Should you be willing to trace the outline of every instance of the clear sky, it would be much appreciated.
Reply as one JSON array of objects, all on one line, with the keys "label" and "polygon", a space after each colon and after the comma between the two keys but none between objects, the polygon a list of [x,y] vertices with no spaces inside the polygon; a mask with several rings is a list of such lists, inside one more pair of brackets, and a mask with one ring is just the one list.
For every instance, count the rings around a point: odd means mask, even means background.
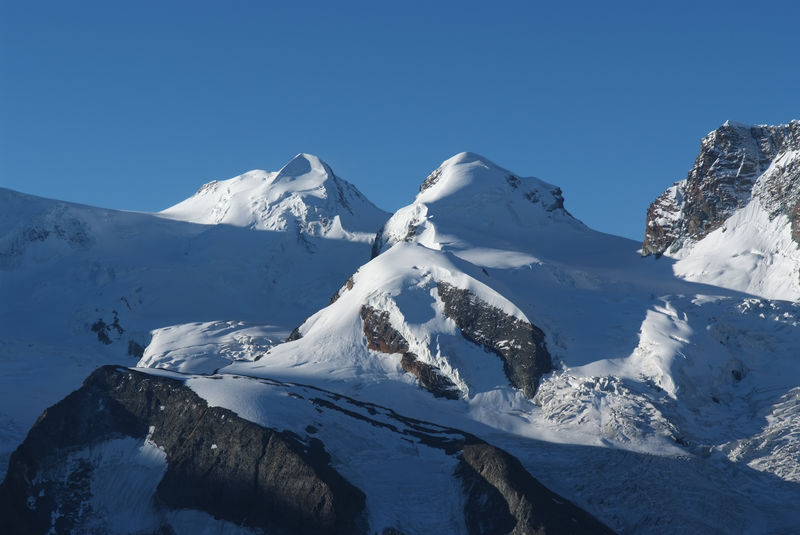
[{"label": "clear sky", "polygon": [[674,181],[684,178],[696,155],[701,137],[728,119],[749,123],[784,123],[800,117],[800,2],[553,2],[427,2],[115,1],[55,2],[0,0],[0,185],[33,194],[113,208],[157,212],[191,195],[206,181],[229,178],[254,168],[277,170],[298,152],[316,153],[384,210],[393,211],[411,201],[424,177],[443,160],[463,150],[476,152],[523,176],[536,176],[563,187],[568,210],[595,229],[641,239],[647,204]]}]

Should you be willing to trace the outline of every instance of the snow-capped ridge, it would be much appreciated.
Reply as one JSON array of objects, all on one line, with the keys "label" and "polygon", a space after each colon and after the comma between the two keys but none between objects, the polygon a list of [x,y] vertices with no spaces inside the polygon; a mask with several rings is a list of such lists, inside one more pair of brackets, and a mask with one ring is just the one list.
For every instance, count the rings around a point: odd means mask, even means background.
[{"label": "snow-capped ridge", "polygon": [[293,181],[300,177],[312,174],[323,179],[333,178],[334,174],[330,167],[318,157],[314,155],[306,153],[299,153],[286,164],[277,173],[275,177],[276,182],[282,180]]},{"label": "snow-capped ridge", "polygon": [[745,123],[734,120],[729,119],[724,122],[722,126],[724,127],[741,128],[749,128],[752,126]]},{"label": "snow-capped ridge", "polygon": [[[475,153],[462,152],[446,160],[424,180],[412,204],[400,209],[386,222],[376,238],[372,254],[377,255],[398,241],[412,241],[437,250],[480,250],[482,259],[489,250],[516,256],[526,252],[536,233],[553,231],[543,229],[552,225],[563,225],[572,229],[586,228],[565,210],[561,189],[534,177],[523,178]],[[533,256],[526,255],[519,265],[531,264]]]},{"label": "snow-capped ridge", "polygon": [[352,241],[370,242],[387,214],[376,207],[360,193],[356,187],[335,175],[330,166],[314,155],[299,153],[277,172],[254,170],[228,180],[213,181],[205,185],[192,197],[160,213],[164,217],[203,224],[223,224],[282,232],[296,230],[299,234]]},{"label": "snow-capped ridge", "polygon": [[[461,152],[446,160],[428,176],[421,186],[415,202],[430,204],[458,194],[467,197],[492,192],[496,195],[502,193],[516,192],[524,196],[533,195],[537,197],[539,190],[548,190],[553,196],[550,206],[563,209],[563,200],[560,188],[534,177],[521,178],[484,157],[472,152]],[[530,202],[536,202],[531,197]]]}]

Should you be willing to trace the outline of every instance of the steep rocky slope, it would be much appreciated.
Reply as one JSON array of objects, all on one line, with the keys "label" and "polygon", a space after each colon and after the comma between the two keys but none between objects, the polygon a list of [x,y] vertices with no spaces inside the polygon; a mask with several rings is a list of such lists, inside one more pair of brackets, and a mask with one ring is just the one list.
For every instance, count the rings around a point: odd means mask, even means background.
[{"label": "steep rocky slope", "polygon": [[702,139],[700,153],[686,179],[676,183],[652,203],[648,210],[642,255],[667,255],[677,260],[675,273],[685,278],[749,292],[766,298],[800,299],[800,120],[778,126],[750,126],[728,122]]},{"label": "steep rocky slope", "polygon": [[778,126],[749,126],[729,121],[705,137],[701,142],[700,152],[686,179],[675,184],[651,204],[648,210],[643,251],[644,255],[674,252],[691,242],[700,240],[719,227],[738,209],[744,208],[752,198],[760,199],[772,218],[782,214],[790,218],[796,233],[799,222],[796,218],[798,202],[800,198],[800,163],[797,159],[800,148],[800,120]]}]

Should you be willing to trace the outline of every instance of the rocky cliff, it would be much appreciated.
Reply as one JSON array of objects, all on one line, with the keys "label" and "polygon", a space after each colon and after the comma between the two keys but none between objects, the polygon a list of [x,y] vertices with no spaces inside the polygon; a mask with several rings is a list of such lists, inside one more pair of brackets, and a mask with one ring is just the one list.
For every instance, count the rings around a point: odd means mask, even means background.
[{"label": "rocky cliff", "polygon": [[675,184],[668,189],[651,204],[647,212],[645,236],[642,251],[643,255],[675,252],[686,244],[698,241],[721,226],[738,209],[745,207],[753,198],[757,198],[773,218],[781,214],[786,215],[792,222],[795,241],[800,237],[800,135],[800,121],[793,121],[788,124],[776,126],[750,126],[729,122],[709,134],[702,140],[699,154],[686,179]]},{"label": "rocky cliff", "polygon": [[535,395],[540,377],[553,369],[551,357],[545,345],[545,335],[543,331],[529,322],[509,316],[499,309],[484,302],[468,291],[440,281],[437,285],[437,292],[444,305],[444,314],[455,322],[463,336],[468,340],[499,356],[503,362],[505,373],[512,385],[521,390],[530,399]]}]

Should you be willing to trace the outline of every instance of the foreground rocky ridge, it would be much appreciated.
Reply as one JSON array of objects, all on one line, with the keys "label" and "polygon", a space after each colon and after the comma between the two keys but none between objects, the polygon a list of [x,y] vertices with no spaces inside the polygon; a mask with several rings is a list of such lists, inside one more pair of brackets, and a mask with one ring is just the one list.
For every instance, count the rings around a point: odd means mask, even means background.
[{"label": "foreground rocky ridge", "polygon": [[[7,523],[5,533],[80,533],[98,529],[115,530],[104,522],[116,512],[93,506],[93,472],[103,468],[92,457],[71,463],[73,453],[86,449],[98,448],[109,441],[131,437],[164,453],[165,469],[153,497],[159,508],[200,510],[233,523],[285,533],[351,533],[356,531],[356,518],[364,507],[365,495],[329,466],[329,458],[321,442],[312,439],[305,442],[291,433],[257,426],[228,410],[209,405],[179,381],[107,365],[89,376],[82,388],[45,412],[11,459],[9,471],[2,487],[2,521]],[[158,528],[170,532],[166,518]]]},{"label": "foreground rocky ridge", "polygon": [[[211,406],[178,376],[166,377],[108,365],[94,372],[80,389],[44,413],[13,457],[6,479],[0,487],[0,521],[4,533],[44,533],[121,532],[134,527],[113,524],[121,511],[110,509],[101,495],[103,473],[112,465],[114,480],[126,482],[125,470],[138,470],[132,447],[114,460],[107,445],[131,439],[140,452],[147,450],[157,465],[146,491],[150,517],[137,519],[146,532],[161,533],[186,532],[187,526],[169,512],[188,509],[211,515],[201,524],[210,527],[220,520],[261,533],[332,533],[403,532],[391,526],[369,526],[366,511],[371,499],[333,468],[326,444],[315,436],[328,422],[324,414],[346,418],[351,426],[378,427],[399,442],[409,439],[454,460],[450,475],[456,488],[464,488],[462,525],[466,533],[612,533],[586,513],[543,487],[511,456],[469,434],[402,417],[390,411],[315,389],[294,389],[291,385],[268,382],[298,403],[311,404],[322,421],[298,423],[306,427],[303,435],[284,429],[267,428],[244,419],[228,409]],[[116,507],[125,509],[143,498],[132,494],[117,497]]]}]

